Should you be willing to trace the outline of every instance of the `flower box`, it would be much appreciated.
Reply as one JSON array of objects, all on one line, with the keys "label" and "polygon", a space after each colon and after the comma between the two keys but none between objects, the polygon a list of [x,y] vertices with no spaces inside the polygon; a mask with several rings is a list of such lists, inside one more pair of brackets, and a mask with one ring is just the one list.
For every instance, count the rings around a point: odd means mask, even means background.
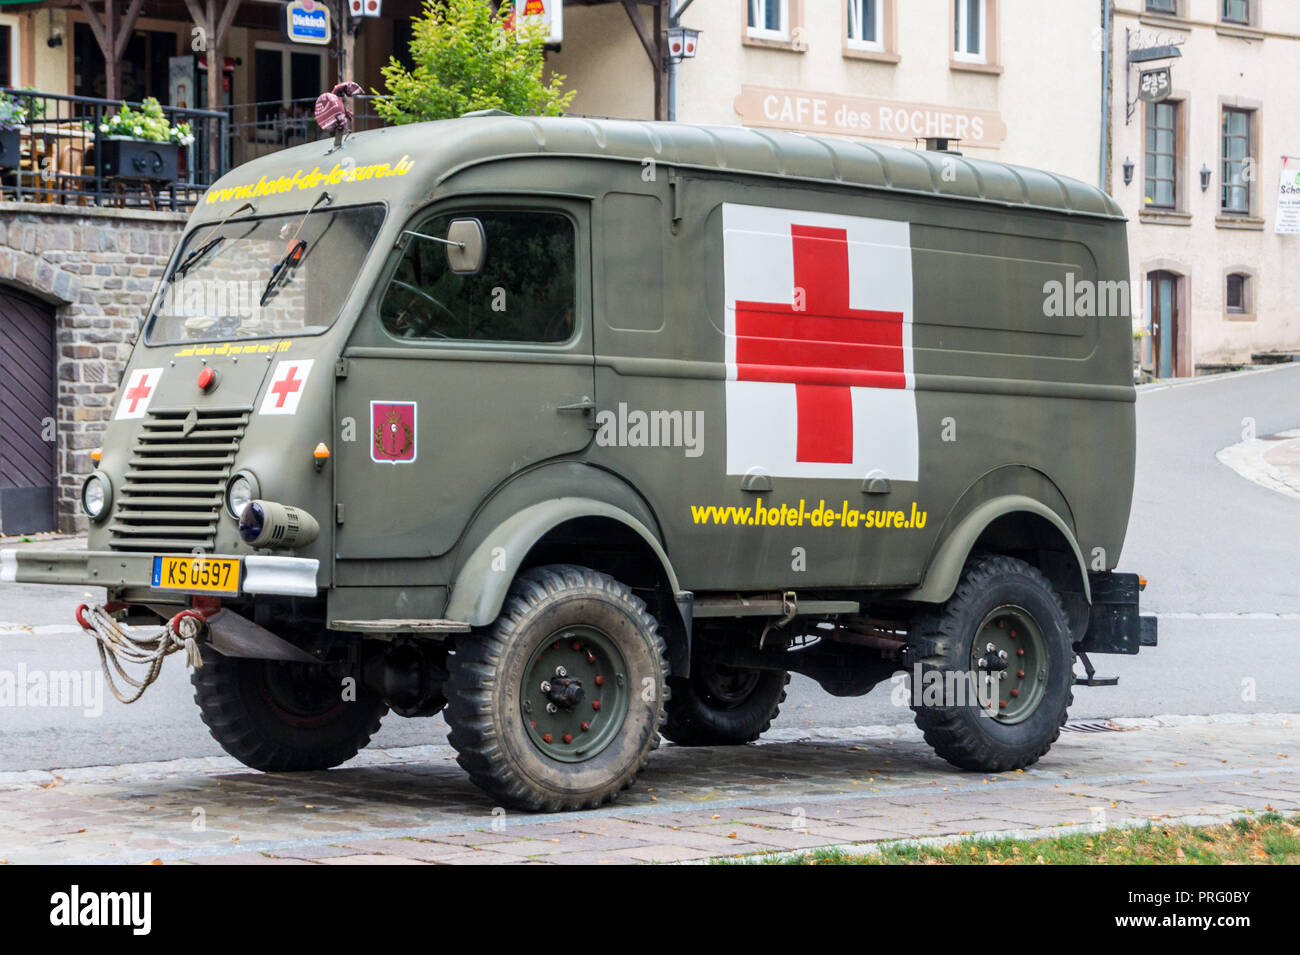
[{"label": "flower box", "polygon": [[178,177],[179,144],[167,142],[154,142],[131,139],[100,137],[96,151],[105,178],[161,181],[170,182]]}]

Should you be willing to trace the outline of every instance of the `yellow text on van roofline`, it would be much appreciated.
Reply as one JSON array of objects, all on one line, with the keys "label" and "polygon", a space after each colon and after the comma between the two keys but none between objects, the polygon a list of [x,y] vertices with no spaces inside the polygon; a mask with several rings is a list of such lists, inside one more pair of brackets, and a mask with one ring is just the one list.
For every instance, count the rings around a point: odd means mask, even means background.
[{"label": "yellow text on van roofline", "polygon": [[406,175],[415,164],[407,154],[395,163],[383,163],[364,165],[337,164],[327,172],[322,172],[318,165],[308,174],[302,167],[292,174],[270,179],[263,176],[258,182],[218,189],[210,189],[205,196],[205,205],[282,194],[296,189],[307,190],[348,183]]}]

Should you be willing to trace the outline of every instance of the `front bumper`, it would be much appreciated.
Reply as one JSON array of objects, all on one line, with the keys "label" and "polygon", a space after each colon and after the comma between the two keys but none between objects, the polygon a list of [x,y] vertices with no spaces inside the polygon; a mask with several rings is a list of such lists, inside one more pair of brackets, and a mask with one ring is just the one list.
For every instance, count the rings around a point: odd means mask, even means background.
[{"label": "front bumper", "polygon": [[[58,585],[86,585],[158,595],[183,596],[184,591],[155,591],[151,586],[154,555],[103,551],[48,551],[0,549],[0,582]],[[202,555],[210,558],[225,557],[242,561],[239,595],[316,596],[319,590],[317,582],[319,563],[317,559],[261,555],[212,555]]]}]

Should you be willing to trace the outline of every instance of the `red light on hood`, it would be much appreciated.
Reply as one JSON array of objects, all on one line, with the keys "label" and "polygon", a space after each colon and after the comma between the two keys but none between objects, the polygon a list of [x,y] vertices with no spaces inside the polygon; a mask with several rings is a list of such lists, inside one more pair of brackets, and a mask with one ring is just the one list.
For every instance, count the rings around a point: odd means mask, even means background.
[{"label": "red light on hood", "polygon": [[201,391],[208,391],[215,385],[216,379],[216,373],[214,369],[210,367],[205,367],[200,372],[197,379],[197,384]]}]

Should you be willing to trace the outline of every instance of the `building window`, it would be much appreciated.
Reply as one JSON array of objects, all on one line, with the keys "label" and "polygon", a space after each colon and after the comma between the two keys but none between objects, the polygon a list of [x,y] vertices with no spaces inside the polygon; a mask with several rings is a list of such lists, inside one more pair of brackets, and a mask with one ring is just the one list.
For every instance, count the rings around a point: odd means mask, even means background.
[{"label": "building window", "polygon": [[1253,111],[1224,108],[1222,121],[1221,212],[1236,214],[1249,214],[1251,210],[1251,189],[1250,184],[1254,171],[1252,140]]},{"label": "building window", "polygon": [[256,118],[259,123],[299,122],[310,119],[314,112],[315,98],[328,85],[325,56],[319,52],[290,44],[258,42],[254,52],[254,63]]},{"label": "building window", "polygon": [[883,34],[883,0],[847,0],[848,20],[848,46],[853,49],[880,51],[885,49]]},{"label": "building window", "polygon": [[12,87],[17,86],[16,65],[14,53],[15,37],[15,31],[10,25],[0,24],[0,87]]},{"label": "building window", "polygon": [[1232,273],[1227,276],[1226,285],[1226,309],[1229,314],[1245,314],[1249,312],[1249,275],[1242,273]]},{"label": "building window", "polygon": [[[128,40],[120,66],[121,99],[128,102],[139,102],[150,95],[165,104],[169,102],[170,59],[177,54],[177,35],[173,32],[136,30]],[[89,25],[85,23],[76,23],[73,29],[74,95],[102,98],[107,95],[106,66],[101,49]]]},{"label": "building window", "polygon": [[1178,182],[1178,156],[1177,151],[1179,103],[1166,101],[1161,103],[1148,103],[1146,111],[1145,152],[1145,201],[1147,206],[1170,209],[1175,208],[1179,197]]},{"label": "building window", "polygon": [[752,38],[785,41],[790,39],[789,16],[789,0],[748,0],[748,16],[747,25],[748,35]]},{"label": "building window", "polygon": [[1146,0],[1145,7],[1146,12],[1174,16],[1178,16],[1177,0]]},{"label": "building window", "polygon": [[415,63],[411,51],[411,44],[414,37],[413,25],[415,21],[409,17],[398,17],[393,22],[393,55],[409,73],[415,70]]},{"label": "building window", "polygon": [[1250,0],[1222,0],[1222,10],[1221,19],[1227,23],[1243,25],[1250,25],[1251,21],[1251,8]]},{"label": "building window", "polygon": [[987,38],[987,17],[986,0],[954,0],[954,58],[958,60],[982,63],[987,62],[986,42]]}]

